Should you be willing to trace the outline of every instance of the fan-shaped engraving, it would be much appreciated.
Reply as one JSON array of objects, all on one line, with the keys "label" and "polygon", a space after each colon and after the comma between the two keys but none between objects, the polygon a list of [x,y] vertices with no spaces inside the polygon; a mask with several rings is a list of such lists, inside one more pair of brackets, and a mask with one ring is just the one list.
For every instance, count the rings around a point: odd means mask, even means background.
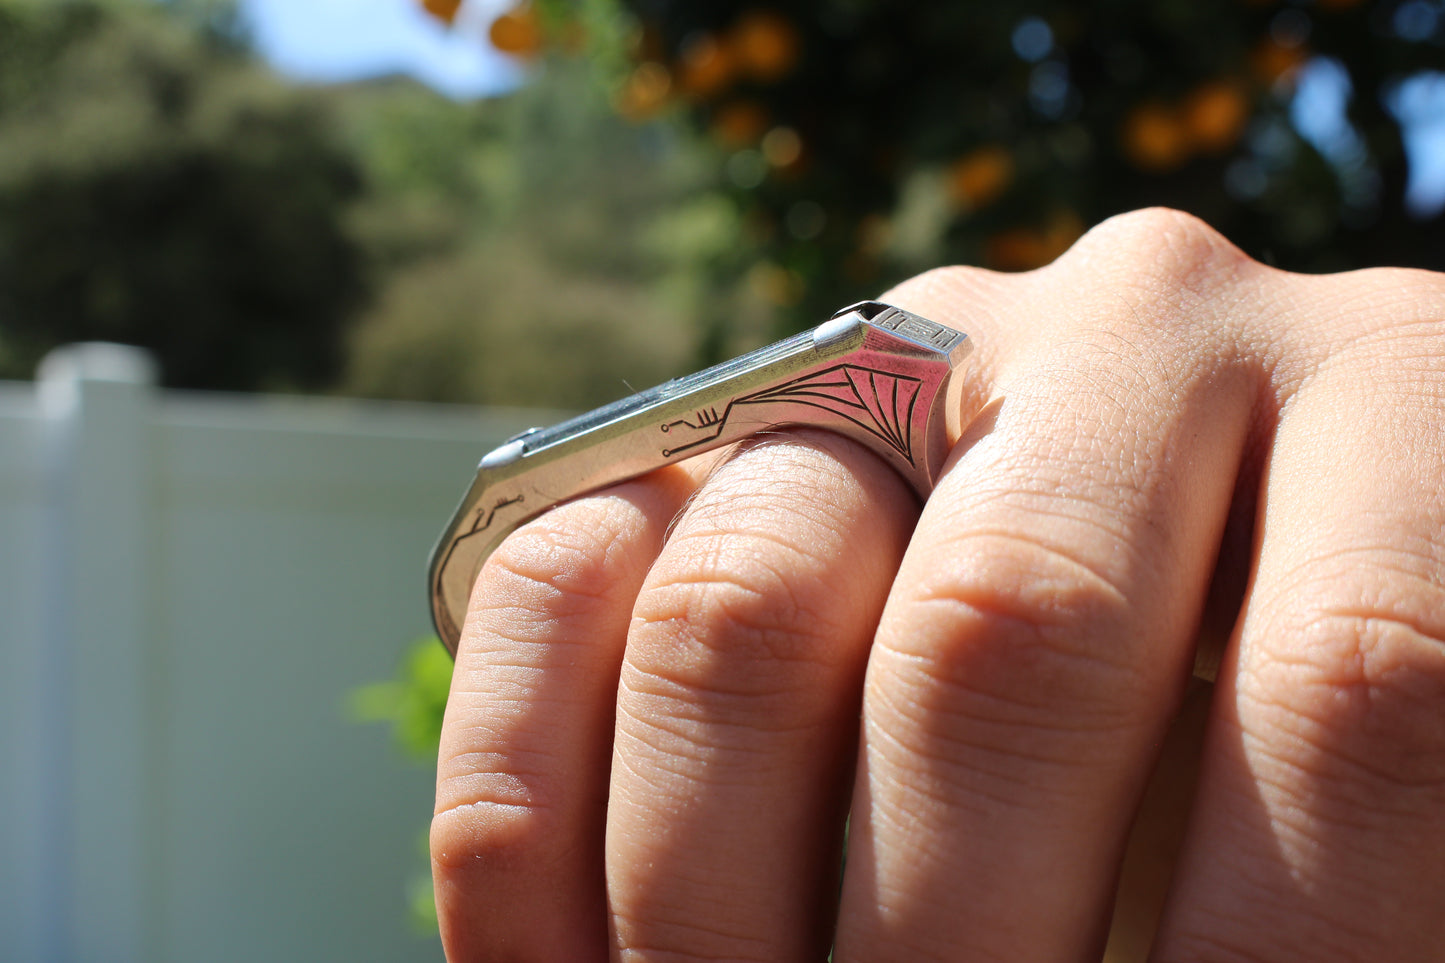
[{"label": "fan-shaped engraving", "polygon": [[735,406],[785,402],[820,408],[841,416],[879,438],[901,455],[910,465],[914,464],[912,417],[922,386],[921,379],[863,366],[840,364],[731,400],[719,416],[713,411],[710,418],[698,418],[698,425],[688,421],[675,421],[661,426],[661,430],[669,433],[680,427],[709,429],[708,433],[685,444],[663,450],[663,456],[669,457],[704,444],[720,436]]}]

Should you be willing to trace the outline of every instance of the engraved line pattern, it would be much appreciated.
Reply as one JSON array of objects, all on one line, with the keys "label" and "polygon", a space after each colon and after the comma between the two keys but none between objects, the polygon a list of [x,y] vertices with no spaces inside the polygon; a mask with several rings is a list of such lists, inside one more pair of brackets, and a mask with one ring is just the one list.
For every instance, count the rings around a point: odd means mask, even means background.
[{"label": "engraved line pattern", "polygon": [[701,430],[721,423],[722,419],[715,407],[697,411],[695,415],[697,422],[695,423],[687,419],[682,419],[665,424],[660,427],[663,432],[669,432],[673,427],[684,426],[696,430]]},{"label": "engraved line pattern", "polygon": [[730,401],[720,416],[712,409],[713,420],[697,426],[688,421],[675,421],[659,427],[666,433],[681,424],[692,428],[711,427],[708,434],[684,445],[663,449],[662,455],[669,457],[699,446],[720,436],[734,407],[784,401],[820,408],[841,416],[882,440],[912,465],[914,461],[911,426],[912,417],[922,386],[920,379],[855,365],[841,364]]},{"label": "engraved line pattern", "polygon": [[485,531],[490,527],[498,512],[514,505],[522,504],[525,500],[525,495],[520,494],[510,499],[500,499],[489,510],[484,507],[477,509],[473,526],[469,531],[454,538],[436,569],[436,575],[432,585],[433,611],[445,625],[446,632],[452,636],[457,636],[460,630],[447,607],[445,594],[442,587],[448,569],[458,549],[463,542]]},{"label": "engraved line pattern", "polygon": [[898,309],[890,307],[889,309],[870,321],[872,325],[896,332],[944,350],[951,348],[962,336],[961,332],[918,317],[908,315]]},{"label": "engraved line pattern", "polygon": [[467,539],[486,531],[490,527],[498,512],[504,509],[524,502],[526,496],[520,494],[510,499],[500,499],[489,510],[482,506],[477,509],[471,529],[454,537],[441,564],[437,567],[438,585],[458,546]]},{"label": "engraved line pattern", "polygon": [[483,531],[489,528],[497,512],[507,507],[522,503],[525,497],[524,495],[518,495],[510,499],[499,500],[488,513],[485,509],[478,509],[476,522],[468,535]]}]

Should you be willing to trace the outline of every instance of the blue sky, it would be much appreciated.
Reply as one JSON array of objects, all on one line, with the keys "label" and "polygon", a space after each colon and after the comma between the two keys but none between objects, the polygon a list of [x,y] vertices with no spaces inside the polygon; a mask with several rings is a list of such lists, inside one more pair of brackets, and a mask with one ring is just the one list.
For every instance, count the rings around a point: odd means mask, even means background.
[{"label": "blue sky", "polygon": [[1390,104],[1396,115],[1404,123],[1406,148],[1412,165],[1407,201],[1413,209],[1423,215],[1436,213],[1445,208],[1445,73],[1421,74],[1400,85],[1391,98]]},{"label": "blue sky", "polygon": [[521,74],[513,61],[492,49],[485,39],[487,26],[494,15],[511,5],[507,0],[469,0],[451,31],[425,13],[417,0],[242,0],[241,9],[260,52],[282,73],[301,80],[320,82],[348,81],[386,73],[408,73],[452,97],[465,98],[496,94],[518,83]]}]

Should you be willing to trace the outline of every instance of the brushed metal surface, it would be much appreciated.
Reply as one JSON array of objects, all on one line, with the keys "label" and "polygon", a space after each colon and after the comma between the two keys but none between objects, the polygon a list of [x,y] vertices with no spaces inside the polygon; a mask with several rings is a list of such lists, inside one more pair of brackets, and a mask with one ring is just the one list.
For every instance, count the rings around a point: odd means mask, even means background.
[{"label": "brushed metal surface", "polygon": [[434,550],[429,569],[430,604],[437,633],[454,656],[471,589],[487,557],[512,530],[561,502],[779,426],[808,426],[836,431],[876,451],[926,498],[962,428],[957,372],[972,346],[964,333],[880,302],[864,302],[845,309],[819,327],[725,363],[642,392],[554,426],[525,431],[483,457],[473,481]]}]

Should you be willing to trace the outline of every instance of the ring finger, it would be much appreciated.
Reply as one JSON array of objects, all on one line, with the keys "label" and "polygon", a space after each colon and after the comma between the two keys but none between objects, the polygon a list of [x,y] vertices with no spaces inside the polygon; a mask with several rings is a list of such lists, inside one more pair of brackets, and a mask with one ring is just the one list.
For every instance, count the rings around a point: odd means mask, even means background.
[{"label": "ring finger", "polygon": [[1018,325],[1040,332],[1000,368],[988,421],[977,425],[927,505],[880,626],[865,690],[862,763],[857,783],[837,960],[928,959],[1072,960],[1098,957],[1128,826],[1191,665],[1193,641],[1253,416],[1253,373],[1227,350],[1229,320],[1212,314],[1211,305],[1229,302],[1228,280],[1196,302],[1186,276],[1230,279],[1247,271],[1243,256],[1194,222],[1151,212],[1101,226],[1050,269],[1016,280]]}]

